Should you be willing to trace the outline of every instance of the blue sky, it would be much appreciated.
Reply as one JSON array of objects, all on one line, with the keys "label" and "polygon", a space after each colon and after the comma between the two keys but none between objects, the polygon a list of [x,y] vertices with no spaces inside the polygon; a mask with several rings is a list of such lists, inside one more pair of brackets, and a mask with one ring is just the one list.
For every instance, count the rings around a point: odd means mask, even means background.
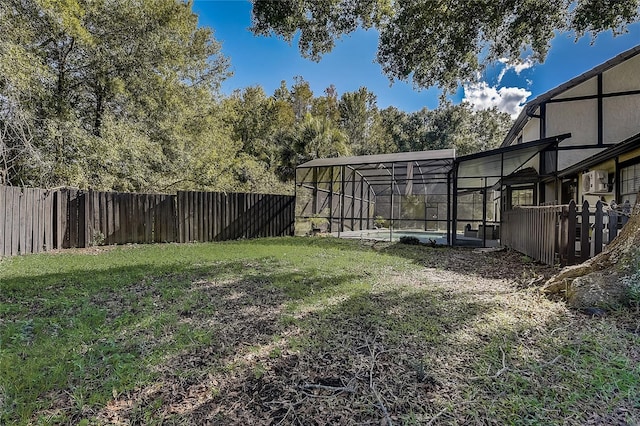
[{"label": "blue sky", "polygon": [[[409,84],[402,82],[391,83],[374,61],[377,47],[377,33],[373,31],[359,31],[338,41],[333,51],[325,56],[318,63],[302,58],[295,42],[291,45],[275,37],[256,37],[248,29],[251,23],[251,2],[244,0],[194,0],[194,10],[199,16],[199,24],[213,28],[216,39],[222,43],[223,53],[230,58],[234,76],[223,83],[223,91],[230,94],[233,90],[260,84],[271,95],[284,79],[290,87],[295,76],[301,76],[310,83],[312,89],[316,95],[321,95],[326,87],[334,83],[339,94],[365,86],[377,95],[378,107],[394,106],[409,113],[426,106],[430,109],[437,107],[440,91],[435,88],[416,90]],[[601,34],[592,45],[590,37],[584,37],[575,44],[573,35],[559,34],[552,42],[552,48],[544,64],[523,65],[519,70],[500,62],[486,72],[480,85],[460,89],[451,98],[456,104],[464,98],[479,108],[494,105],[513,114],[517,113],[519,104],[549,90],[640,43],[640,24],[633,24],[628,34],[612,38],[611,33]]]}]

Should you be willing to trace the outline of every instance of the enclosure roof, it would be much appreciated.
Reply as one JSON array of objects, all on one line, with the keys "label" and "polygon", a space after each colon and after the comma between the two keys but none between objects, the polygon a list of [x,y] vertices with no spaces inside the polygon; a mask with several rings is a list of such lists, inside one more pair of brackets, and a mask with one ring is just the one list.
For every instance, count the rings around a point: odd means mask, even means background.
[{"label": "enclosure roof", "polygon": [[391,181],[395,182],[399,191],[413,182],[423,184],[441,182],[446,182],[448,173],[455,167],[457,172],[457,186],[461,189],[479,189],[492,187],[504,178],[520,170],[530,160],[540,152],[572,136],[568,133],[539,140],[495,149],[455,158],[455,150],[451,149],[362,156],[315,159],[298,166],[298,169],[311,169],[315,167],[327,167],[346,166],[364,178],[377,194],[380,187],[387,187]]},{"label": "enclosure roof", "polygon": [[460,157],[456,161],[458,166],[457,170],[458,188],[484,188],[493,186],[503,178],[517,172],[520,168],[541,151],[554,145],[571,136],[569,133],[520,144],[508,146]]},{"label": "enclosure roof", "polygon": [[315,159],[298,166],[298,168],[326,167],[337,166],[342,166],[371,165],[374,167],[382,163],[412,162],[416,162],[432,160],[451,160],[455,159],[455,149],[444,149],[440,150],[436,150],[412,152],[403,152],[397,153],[346,157],[326,158]]}]

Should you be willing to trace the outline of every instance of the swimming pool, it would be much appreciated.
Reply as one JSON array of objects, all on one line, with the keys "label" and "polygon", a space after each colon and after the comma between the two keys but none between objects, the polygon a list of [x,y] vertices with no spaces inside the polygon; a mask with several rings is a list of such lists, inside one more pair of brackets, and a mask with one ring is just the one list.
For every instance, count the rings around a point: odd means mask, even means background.
[{"label": "swimming pool", "polygon": [[[403,237],[414,237],[425,243],[429,243],[430,241],[434,241],[438,244],[445,245],[447,244],[447,237],[446,232],[442,231],[405,230],[393,230],[391,234],[390,229],[376,229],[372,230],[350,231],[341,232],[338,237],[345,238],[368,239],[382,241],[390,241],[390,236],[392,236],[392,241],[397,241]],[[339,235],[334,232],[335,237]]]}]

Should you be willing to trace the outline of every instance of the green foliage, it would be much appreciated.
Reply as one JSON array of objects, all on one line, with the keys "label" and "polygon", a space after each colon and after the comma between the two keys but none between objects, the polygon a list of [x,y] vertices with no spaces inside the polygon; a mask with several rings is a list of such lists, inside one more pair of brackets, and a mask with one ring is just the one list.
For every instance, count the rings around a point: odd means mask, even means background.
[{"label": "green foliage", "polygon": [[523,53],[531,52],[535,60],[543,61],[556,32],[574,31],[578,37],[589,32],[594,39],[601,32],[612,29],[616,34],[624,32],[628,24],[638,21],[640,14],[640,0],[582,0],[578,1],[508,0],[495,1],[477,0],[454,2],[447,0],[410,0],[393,2],[389,0],[334,0],[330,1],[298,0],[275,2],[268,0],[253,0],[253,32],[262,35],[277,35],[289,41],[300,31],[299,48],[303,56],[316,60],[333,48],[337,39],[360,28],[376,28],[380,34],[377,59],[386,74],[392,79],[409,80],[422,87],[438,86],[453,90],[460,82],[475,81],[485,65],[501,58],[518,61]]},{"label": "green foliage", "polygon": [[621,285],[626,288],[627,296],[630,305],[635,306],[637,312],[640,311],[640,249],[631,249],[623,262],[623,268],[622,275],[620,279]]},{"label": "green foliage", "polygon": [[390,221],[385,219],[381,216],[376,216],[374,219],[374,226],[377,228],[389,228],[390,226]]},{"label": "green foliage", "polygon": [[[308,84],[302,77],[297,77],[290,89],[284,81],[272,96],[267,96],[261,87],[257,86],[238,91],[223,101],[226,119],[233,130],[233,138],[241,147],[242,153],[238,167],[232,169],[241,188],[273,187],[275,175],[283,182],[292,181],[296,166],[312,159],[350,155],[367,155],[404,151],[454,148],[462,155],[492,148],[500,144],[511,123],[509,116],[496,110],[474,111],[469,104],[455,105],[443,98],[440,106],[434,110],[425,109],[409,114],[391,107],[380,111],[376,104],[376,96],[364,86],[354,92],[345,92],[338,98],[336,88],[332,86],[327,88],[322,96],[315,97]],[[260,182],[269,182],[261,186]]]},{"label": "green foliage", "polygon": [[464,155],[495,148],[501,143],[512,122],[508,114],[499,112],[495,109],[476,111],[467,103],[456,105],[445,99],[441,99],[439,107],[433,110],[423,109],[413,113],[407,113],[392,107],[387,108],[381,111],[381,118],[382,124],[388,136],[393,142],[397,151],[413,151],[456,148],[456,155]]},{"label": "green foliage", "polygon": [[368,155],[392,152],[396,150],[383,128],[381,116],[376,104],[376,96],[365,87],[361,87],[358,91],[344,93],[341,98],[339,103],[340,125],[347,136],[352,150],[355,155]]},{"label": "green foliage", "polygon": [[421,245],[421,243],[419,239],[415,237],[411,236],[403,236],[399,238],[399,243],[409,245]]},{"label": "green foliage", "polygon": [[[61,185],[127,190],[157,190],[174,185],[178,181],[190,181],[195,186],[216,186],[207,178],[216,170],[226,168],[236,156],[223,125],[217,115],[216,97],[221,82],[228,74],[228,60],[220,54],[220,47],[209,29],[199,28],[190,4],[168,0],[145,1],[134,4],[123,0],[89,3],[72,0],[61,2],[8,0],[0,5],[0,118],[0,136],[6,183],[49,187]],[[201,171],[202,150],[217,153],[202,174],[185,176],[185,171]]]},{"label": "green foliage", "polygon": [[[496,146],[509,123],[505,116],[493,111],[472,112],[469,106],[455,106],[444,100],[439,108],[409,114],[393,108],[378,110],[376,96],[365,87],[340,94],[332,84],[318,97],[304,78],[298,75],[289,88],[284,80],[271,97],[259,86],[245,88],[227,97],[219,96],[220,83],[229,75],[228,62],[209,28],[199,27],[190,3],[171,0],[144,0],[135,4],[122,0],[100,2],[37,0],[10,0],[0,3],[0,126],[0,183],[45,187],[67,186],[133,192],[191,190],[244,191],[290,193],[296,165],[317,158],[456,147],[459,155]],[[328,13],[340,22],[325,34],[330,45],[332,30],[351,31],[359,25],[374,26],[389,18],[391,2],[305,2],[316,14]],[[254,12],[264,9],[265,19],[273,13],[288,15],[294,3],[257,3]],[[314,18],[301,13],[298,23]]]}]

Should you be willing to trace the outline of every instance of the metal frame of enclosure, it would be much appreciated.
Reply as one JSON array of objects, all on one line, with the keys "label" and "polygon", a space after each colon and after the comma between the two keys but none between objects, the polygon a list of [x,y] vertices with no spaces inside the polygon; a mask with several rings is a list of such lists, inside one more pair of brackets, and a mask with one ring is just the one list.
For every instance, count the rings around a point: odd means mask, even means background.
[{"label": "metal frame of enclosure", "polygon": [[309,222],[311,227],[337,233],[378,228],[388,228],[390,233],[399,229],[445,230],[450,222],[449,199],[450,173],[455,157],[454,149],[351,157],[344,157],[312,160],[298,167],[296,174],[297,219]]},{"label": "metal frame of enclosure", "polygon": [[320,232],[340,233],[378,229],[388,229],[391,240],[394,232],[405,230],[446,232],[446,243],[453,245],[476,245],[487,246],[489,240],[498,240],[500,218],[499,211],[500,195],[504,188],[505,178],[516,175],[528,161],[541,152],[549,153],[552,158],[557,151],[557,143],[571,135],[563,135],[456,158],[453,149],[363,156],[316,159],[298,166],[296,170],[296,234]]},{"label": "metal frame of enclosure", "polygon": [[[511,204],[507,201],[513,186],[517,187],[524,177],[527,183],[538,183],[542,179],[557,179],[557,154],[558,144],[572,135],[564,134],[535,141],[503,147],[457,158],[453,170],[453,184],[452,193],[456,194],[452,205],[453,231],[451,235],[451,245],[460,245],[458,240],[470,238],[485,247],[488,240],[500,240],[501,211]],[[533,175],[529,175],[530,169],[522,167],[539,154],[542,155],[546,163],[553,163],[549,168],[552,172],[543,176],[533,170]],[[476,234],[468,235],[468,228],[478,229]],[[469,208],[469,204],[481,206],[481,210],[476,208]]]}]

